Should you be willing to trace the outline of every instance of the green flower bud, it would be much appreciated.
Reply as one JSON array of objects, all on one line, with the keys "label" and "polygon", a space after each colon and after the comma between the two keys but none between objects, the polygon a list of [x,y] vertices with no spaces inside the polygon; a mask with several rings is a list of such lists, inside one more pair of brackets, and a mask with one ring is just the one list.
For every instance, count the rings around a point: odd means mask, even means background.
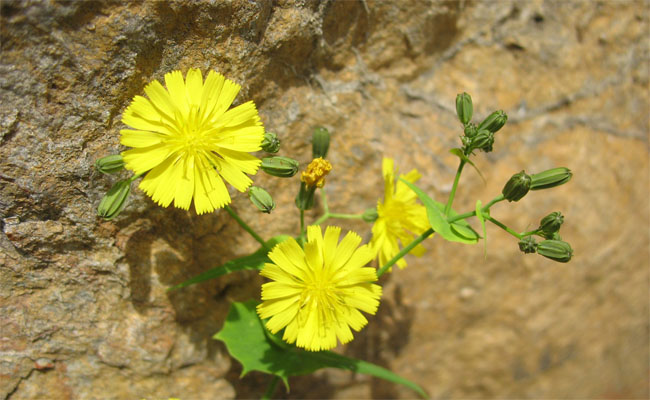
[{"label": "green flower bud", "polygon": [[461,123],[465,125],[471,121],[473,113],[473,107],[472,100],[470,95],[465,92],[457,95],[456,100],[456,109],[458,117]]},{"label": "green flower bud", "polygon": [[376,208],[369,208],[362,213],[362,218],[365,222],[372,223],[377,220],[378,216],[378,213]]},{"label": "green flower bud", "polygon": [[479,131],[484,129],[494,133],[501,129],[505,124],[507,120],[507,116],[502,110],[498,110],[489,115],[478,127]]},{"label": "green flower bud", "polygon": [[503,189],[502,193],[506,200],[510,202],[519,200],[525,196],[528,192],[530,188],[531,184],[531,177],[522,170],[521,172],[513,175],[506,184]]},{"label": "green flower bud", "polygon": [[280,141],[275,133],[269,132],[265,132],[264,138],[261,146],[263,150],[269,153],[277,153],[280,148]]},{"label": "green flower bud", "polygon": [[326,158],[328,152],[330,141],[330,134],[326,128],[318,126],[314,128],[312,138],[312,142],[313,158]]},{"label": "green flower bud", "polygon": [[273,199],[269,193],[265,190],[259,187],[253,186],[248,190],[249,198],[254,205],[262,212],[269,214],[274,209],[276,205]]},{"label": "green flower bud", "polygon": [[474,123],[470,123],[466,125],[464,129],[465,136],[469,138],[473,138],[478,132],[477,127]]},{"label": "green flower bud", "polygon": [[573,251],[569,243],[563,241],[557,240],[544,240],[538,244],[537,250],[538,254],[555,261],[565,263],[571,260]]},{"label": "green flower bud", "polygon": [[535,253],[537,249],[537,244],[535,240],[532,236],[528,236],[523,238],[523,239],[519,241],[519,247],[521,251],[527,254],[531,253]]},{"label": "green flower bud", "polygon": [[560,236],[559,232],[555,232],[551,234],[550,237],[545,237],[548,239],[556,240],[558,241],[562,241],[562,237]]},{"label": "green flower bud", "polygon": [[113,219],[115,217],[122,211],[130,194],[130,190],[131,180],[124,180],[116,182],[102,199],[98,207],[97,212],[99,216],[107,220]]},{"label": "green flower bud", "polygon": [[543,231],[544,237],[551,238],[553,233],[557,232],[560,228],[564,220],[564,218],[560,212],[553,212],[544,217],[540,222],[539,230]]},{"label": "green flower bud", "polygon": [[486,152],[492,151],[494,140],[494,133],[487,130],[480,130],[472,139],[471,146],[472,150],[476,149],[480,149]]},{"label": "green flower bud", "polygon": [[268,158],[263,158],[262,160],[261,169],[268,174],[278,177],[283,177],[285,178],[294,176],[298,171],[299,167],[299,163],[295,160],[287,157],[279,156],[275,156]]},{"label": "green flower bud", "polygon": [[118,172],[124,169],[125,164],[121,155],[119,153],[114,155],[110,155],[96,160],[95,165],[96,169],[100,172],[104,174],[113,174]]},{"label": "green flower bud", "polygon": [[562,185],[570,180],[572,176],[572,172],[568,168],[562,167],[557,167],[531,176],[532,180],[531,186],[531,190],[538,190],[550,188]]},{"label": "green flower bud", "polygon": [[296,197],[295,202],[296,206],[301,210],[308,210],[313,207],[314,199],[314,194],[317,186],[308,186],[305,182],[301,182],[300,191]]}]

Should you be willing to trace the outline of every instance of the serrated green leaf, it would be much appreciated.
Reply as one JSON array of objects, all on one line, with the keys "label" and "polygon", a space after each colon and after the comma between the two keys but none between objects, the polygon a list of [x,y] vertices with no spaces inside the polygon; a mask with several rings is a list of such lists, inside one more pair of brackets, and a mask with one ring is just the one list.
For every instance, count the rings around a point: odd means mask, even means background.
[{"label": "serrated green leaf", "polygon": [[[454,221],[451,225],[447,220],[444,214],[445,205],[432,199],[425,193],[415,185],[400,178],[409,188],[414,191],[427,210],[427,215],[431,228],[442,236],[445,240],[469,244],[473,244],[477,243],[480,237],[465,220]],[[458,214],[454,210],[450,210],[450,218]]]},{"label": "serrated green leaf", "polygon": [[258,371],[278,376],[288,389],[288,380],[289,376],[305,375],[322,368],[337,368],[367,374],[409,387],[425,398],[427,394],[416,384],[397,375],[388,370],[373,364],[340,355],[329,351],[309,352],[283,342],[278,335],[273,335],[266,329],[256,313],[256,307],[258,302],[252,300],[245,302],[236,302],[232,304],[223,327],[213,338],[222,341],[226,346],[231,356],[240,362],[243,367],[242,376],[251,371]]},{"label": "serrated green leaf", "polygon": [[[206,271],[166,290],[171,291],[176,290],[222,276],[229,273],[245,270],[261,270],[266,262],[270,262],[267,256],[268,250],[262,246],[255,252],[247,256],[231,260],[219,266]],[[268,248],[272,248],[279,243],[290,237],[286,235],[278,235],[267,241]]]},{"label": "serrated green leaf", "polygon": [[473,167],[479,175],[483,182],[486,183],[486,181],[484,177],[476,165],[471,161],[469,157],[466,156],[460,148],[452,148],[450,151],[451,154],[455,155]]},{"label": "serrated green leaf", "polygon": [[478,219],[482,229],[483,234],[484,246],[484,257],[487,257],[487,237],[485,219],[482,210],[482,202],[479,200],[477,200],[475,208],[476,215]]}]

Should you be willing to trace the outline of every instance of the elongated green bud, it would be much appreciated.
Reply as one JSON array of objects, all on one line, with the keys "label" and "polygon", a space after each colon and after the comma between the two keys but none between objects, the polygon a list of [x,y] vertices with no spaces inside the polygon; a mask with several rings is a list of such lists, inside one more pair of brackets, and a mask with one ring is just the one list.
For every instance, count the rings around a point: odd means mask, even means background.
[{"label": "elongated green bud", "polygon": [[313,158],[326,158],[328,152],[330,141],[330,135],[329,131],[325,128],[320,126],[314,128],[312,138],[312,142]]},{"label": "elongated green bud", "polygon": [[530,188],[531,184],[531,177],[523,171],[513,175],[508,181],[504,187],[502,193],[506,200],[510,202],[514,201],[518,201],[525,196],[528,192]]},{"label": "elongated green bud", "polygon": [[473,113],[473,107],[472,100],[470,95],[465,92],[457,95],[456,100],[456,107],[457,115],[461,123],[465,125],[471,121]]},{"label": "elongated green bud", "polygon": [[278,152],[280,148],[280,141],[275,133],[269,132],[265,132],[264,138],[261,146],[263,150],[269,153],[273,153],[273,154]]},{"label": "elongated green bud", "polygon": [[114,155],[110,155],[96,160],[95,165],[96,169],[100,172],[104,174],[113,174],[118,172],[124,169],[125,164],[121,155],[119,153]]},{"label": "elongated green bud", "polygon": [[553,233],[558,232],[564,220],[564,218],[560,212],[552,212],[543,218],[540,222],[539,230],[541,230],[546,238],[552,239]]},{"label": "elongated green bud", "polygon": [[502,110],[498,110],[489,115],[478,127],[479,131],[484,129],[494,133],[501,129],[507,121],[507,116]]},{"label": "elongated green bud", "polygon": [[365,222],[372,223],[377,220],[378,216],[378,212],[376,207],[374,208],[370,208],[366,209],[362,215],[362,218]]},{"label": "elongated green bud", "polygon": [[528,236],[523,238],[523,239],[519,241],[519,247],[521,251],[527,254],[531,253],[535,253],[537,249],[537,244],[535,240],[532,236]]},{"label": "elongated green bud", "polygon": [[562,167],[558,167],[537,174],[533,174],[531,177],[532,181],[531,186],[531,190],[539,190],[546,189],[558,186],[568,182],[572,177],[572,172],[568,168]]},{"label": "elongated green bud", "polygon": [[97,212],[99,216],[107,220],[113,219],[115,217],[122,211],[130,194],[130,190],[131,180],[123,180],[115,183],[112,187],[102,199],[98,207]]},{"label": "elongated green bud", "polygon": [[573,252],[571,246],[566,242],[558,240],[544,240],[538,244],[537,249],[538,254],[555,261],[565,263],[571,260]]},{"label": "elongated green bud", "polygon": [[254,205],[262,212],[269,214],[274,209],[276,205],[273,199],[269,193],[265,190],[261,188],[256,186],[252,186],[249,190],[249,198]]},{"label": "elongated green bud", "polygon": [[262,160],[261,169],[268,174],[273,176],[286,178],[294,176],[298,171],[299,167],[299,163],[295,160],[288,157],[280,156],[276,156],[268,158],[263,158]]},{"label": "elongated green bud", "polygon": [[300,190],[296,197],[295,202],[296,206],[301,210],[308,210],[313,207],[315,190],[318,187],[314,186],[308,186],[305,182],[301,182]]}]

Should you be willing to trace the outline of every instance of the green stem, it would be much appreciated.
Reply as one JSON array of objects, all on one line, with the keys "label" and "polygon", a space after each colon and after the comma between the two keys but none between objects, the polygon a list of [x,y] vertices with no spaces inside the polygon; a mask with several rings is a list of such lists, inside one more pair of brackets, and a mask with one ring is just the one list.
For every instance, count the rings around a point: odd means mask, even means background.
[{"label": "green stem", "polygon": [[137,174],[130,178],[129,179],[129,183],[131,183],[137,179],[145,174],[144,171],[143,173]]},{"label": "green stem", "polygon": [[325,221],[330,217],[329,213],[326,213],[316,220],[313,225],[319,225],[323,223]]},{"label": "green stem", "polygon": [[265,248],[270,251],[271,250],[263,239],[249,226],[227,205],[223,208],[239,223],[239,225],[246,231],[257,241]]},{"label": "green stem", "polygon": [[539,234],[540,232],[537,228],[536,230],[525,232],[520,234],[521,236],[522,237],[534,235]]},{"label": "green stem", "polygon": [[324,188],[321,188],[321,194],[323,206],[324,214],[329,214],[329,210],[326,193]]},{"label": "green stem", "polygon": [[276,388],[280,378],[276,375],[274,375],[267,389],[262,398],[262,400],[270,400]]},{"label": "green stem", "polygon": [[350,214],[334,213],[330,213],[327,215],[331,218],[348,219],[360,219],[363,217],[362,214]]},{"label": "green stem", "polygon": [[429,236],[435,233],[433,229],[429,228],[429,229],[416,238],[410,243],[406,246],[395,256],[377,271],[377,277],[380,277],[384,273],[398,261],[402,258],[416,246]]},{"label": "green stem", "polygon": [[[459,220],[468,218],[476,215],[476,211],[474,210],[475,211],[468,212],[461,214],[459,214],[450,218],[448,218],[447,222],[452,223]],[[499,195],[493,199],[488,203],[481,209],[483,212],[488,211],[495,204],[506,199],[504,197],[503,195]]]},{"label": "green stem", "polygon": [[304,226],[304,210],[301,209],[300,212],[300,232],[299,236],[301,237],[304,236],[305,227]]},{"label": "green stem", "polygon": [[498,226],[512,235],[516,237],[520,240],[522,239],[522,236],[508,227],[504,224],[497,220],[491,217],[486,218],[486,219]]},{"label": "green stem", "polygon": [[466,163],[464,160],[460,160],[459,166],[457,170],[456,174],[451,191],[449,196],[448,201],[445,207],[445,211],[444,212],[445,216],[448,216],[455,196],[456,191],[463,168]]}]

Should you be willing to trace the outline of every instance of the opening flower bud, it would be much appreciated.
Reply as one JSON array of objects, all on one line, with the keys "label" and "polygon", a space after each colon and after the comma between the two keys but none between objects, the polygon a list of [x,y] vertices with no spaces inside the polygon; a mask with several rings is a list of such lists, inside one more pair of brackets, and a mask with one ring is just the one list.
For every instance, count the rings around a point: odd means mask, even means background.
[{"label": "opening flower bud", "polygon": [[124,180],[116,182],[102,199],[98,207],[97,212],[99,216],[107,220],[113,219],[115,217],[122,211],[130,194],[130,190],[131,180]]},{"label": "opening flower bud", "polygon": [[332,170],[332,166],[328,161],[323,159],[319,157],[312,160],[305,171],[301,175],[301,181],[305,183],[309,187],[314,187],[323,188],[325,181],[325,176]]},{"label": "opening flower bud", "polygon": [[473,106],[471,96],[465,92],[457,95],[456,100],[456,109],[458,117],[461,123],[465,125],[468,124],[472,117],[473,113]]},{"label": "opening flower bud", "polygon": [[299,167],[299,163],[295,160],[288,157],[280,156],[273,156],[275,157],[263,158],[262,160],[261,169],[268,174],[273,176],[286,178],[294,176],[298,171]]},{"label": "opening flower bud", "polygon": [[507,116],[502,110],[498,110],[489,115],[478,127],[479,131],[484,129],[494,133],[501,129],[507,121]]},{"label": "opening flower bud", "polygon": [[271,132],[265,132],[264,138],[261,146],[263,150],[269,153],[277,153],[280,148],[280,141],[276,134]]},{"label": "opening flower bud", "polygon": [[565,263],[570,261],[572,257],[573,251],[569,243],[563,241],[557,240],[544,240],[538,244],[537,249],[538,254],[555,261]]},{"label": "opening flower bud", "polygon": [[125,164],[121,155],[120,154],[116,154],[100,158],[95,162],[95,166],[98,171],[104,174],[113,174],[118,172],[124,169]]},{"label": "opening flower bud", "polygon": [[366,209],[362,215],[362,218],[365,222],[372,223],[378,219],[378,212],[376,207],[374,208],[370,208]]},{"label": "opening flower bud", "polygon": [[269,193],[265,190],[259,187],[253,186],[248,190],[249,198],[254,205],[262,212],[269,214],[274,209],[276,205],[273,199]]},{"label": "opening flower bud", "polygon": [[543,232],[544,236],[548,238],[552,238],[553,233],[557,232],[560,228],[564,220],[563,215],[559,212],[552,212],[543,218],[540,222],[539,230]]},{"label": "opening flower bud", "polygon": [[502,193],[505,199],[510,202],[514,201],[518,201],[525,196],[528,192],[530,188],[531,184],[531,177],[523,171],[513,175],[503,188]]},{"label": "opening flower bud", "polygon": [[314,128],[312,139],[312,144],[313,158],[325,158],[328,152],[330,141],[330,135],[329,131],[325,128],[320,126]]},{"label": "opening flower bud", "polygon": [[531,176],[532,180],[531,186],[531,190],[539,190],[546,189],[558,186],[568,182],[572,177],[572,172],[568,168],[562,167],[557,167]]},{"label": "opening flower bud", "polygon": [[528,236],[523,238],[523,239],[519,241],[519,247],[521,251],[527,254],[531,253],[535,253],[537,249],[537,244],[535,240],[532,236]]}]

